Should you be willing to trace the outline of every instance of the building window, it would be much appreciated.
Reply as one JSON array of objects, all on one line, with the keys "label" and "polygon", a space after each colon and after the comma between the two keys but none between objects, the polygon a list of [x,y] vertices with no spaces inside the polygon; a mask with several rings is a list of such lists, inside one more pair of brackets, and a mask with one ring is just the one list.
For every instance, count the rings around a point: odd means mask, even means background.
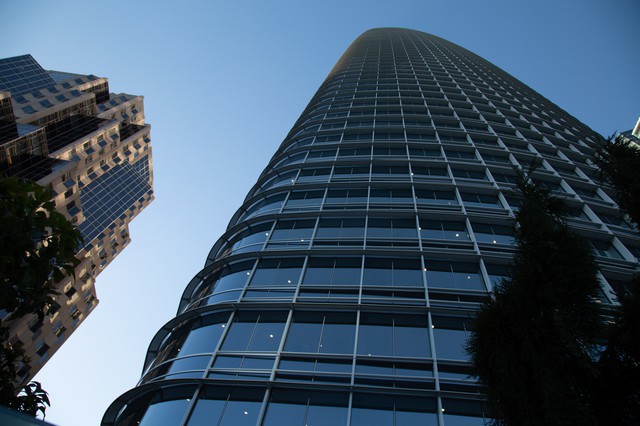
[{"label": "building window", "polygon": [[329,313],[325,314],[320,312],[296,312],[288,334],[284,350],[292,352],[352,354],[355,336],[355,313]]},{"label": "building window", "polygon": [[245,311],[243,312],[237,312],[233,322],[226,336],[223,344],[221,350],[226,351],[258,351],[269,352],[277,350],[281,339],[287,315],[285,312],[268,312],[262,313]]},{"label": "building window", "polygon": [[426,315],[413,315],[366,313],[362,313],[358,335],[358,354],[368,356],[418,357],[423,358],[431,356]]},{"label": "building window", "polygon": [[444,288],[464,290],[486,290],[483,282],[478,265],[474,263],[434,261],[428,260],[426,264],[427,287],[432,288]]}]

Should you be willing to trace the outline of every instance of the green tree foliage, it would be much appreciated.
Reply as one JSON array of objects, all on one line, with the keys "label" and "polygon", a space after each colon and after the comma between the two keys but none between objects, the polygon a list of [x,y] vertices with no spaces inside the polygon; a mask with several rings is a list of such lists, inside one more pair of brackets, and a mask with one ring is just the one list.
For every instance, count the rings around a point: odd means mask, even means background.
[{"label": "green tree foliage", "polygon": [[509,277],[504,279],[495,289],[494,296],[478,314],[475,330],[467,346],[476,375],[485,390],[495,423],[499,425],[593,425],[593,414],[589,402],[589,389],[595,375],[593,359],[597,352],[597,342],[601,330],[600,309],[595,299],[600,287],[597,277],[597,268],[592,251],[588,243],[571,232],[565,221],[565,206],[562,200],[552,196],[547,188],[534,185],[529,179],[530,170],[528,174],[520,173],[517,186],[523,203],[516,215],[518,225],[515,236],[516,252]]},{"label": "green tree foliage", "polygon": [[[602,424],[640,425],[640,275],[636,277],[619,290],[620,307],[612,315],[612,320],[606,334],[606,347],[597,365],[599,370],[599,380],[595,383],[593,401]],[[616,192],[618,205],[636,224],[640,224],[640,146],[618,135],[615,139],[602,140],[599,150],[594,154],[594,160],[600,168],[603,180],[612,186]]]},{"label": "green tree foliage", "polygon": [[67,274],[73,274],[74,268],[79,262],[74,256],[81,239],[79,231],[60,213],[56,211],[49,190],[34,183],[14,178],[2,178],[0,184],[0,308],[12,314],[14,318],[35,312],[41,322],[47,309],[54,302],[53,297],[56,293],[52,286]]},{"label": "green tree foliage", "polygon": [[[29,314],[35,314],[42,322],[48,309],[54,302],[55,291],[54,285],[68,275],[73,275],[75,266],[79,263],[75,256],[81,237],[79,231],[60,213],[56,211],[49,190],[34,183],[15,178],[1,178],[0,183],[0,309],[9,314],[8,321]],[[6,327],[0,327],[0,404],[35,416],[39,412],[44,412],[49,403],[47,394],[38,382],[32,382],[21,389],[16,386],[18,364],[28,362],[22,349],[10,346]]]},{"label": "green tree foliage", "polygon": [[50,403],[47,392],[41,386],[40,382],[31,382],[26,386],[21,389],[14,384],[17,374],[17,365],[28,362],[22,349],[13,347],[7,343],[7,329],[3,327],[0,331],[3,343],[0,347],[0,404],[35,417],[40,411],[44,416],[46,408]]}]

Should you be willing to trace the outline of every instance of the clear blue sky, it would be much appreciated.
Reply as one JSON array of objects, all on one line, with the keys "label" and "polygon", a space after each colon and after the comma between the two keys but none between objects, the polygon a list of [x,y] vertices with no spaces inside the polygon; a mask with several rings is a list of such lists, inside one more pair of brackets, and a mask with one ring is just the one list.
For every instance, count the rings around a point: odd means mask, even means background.
[{"label": "clear blue sky", "polygon": [[149,342],[159,328],[175,314],[182,289],[200,269],[209,250],[275,150],[341,54],[358,35],[369,28],[387,26],[412,28],[441,36],[476,53],[515,76],[604,136],[632,127],[640,114],[640,57],[638,53],[640,4],[637,0],[441,1],[346,1],[108,1],[104,2],[0,0],[0,57],[31,53],[44,68],[109,77],[111,91],[145,95],[146,121],[152,125],[156,200],[132,223],[132,243],[97,280],[99,305],[37,377],[50,393],[52,404],[46,419],[61,426],[97,425],[110,402],[137,383]]}]

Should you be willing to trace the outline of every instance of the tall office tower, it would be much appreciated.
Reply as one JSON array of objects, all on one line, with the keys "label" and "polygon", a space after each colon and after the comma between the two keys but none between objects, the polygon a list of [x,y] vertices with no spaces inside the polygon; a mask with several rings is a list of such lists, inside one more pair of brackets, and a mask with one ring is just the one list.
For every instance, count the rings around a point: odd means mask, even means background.
[{"label": "tall office tower", "polygon": [[464,347],[474,314],[513,257],[512,221],[519,202],[512,193],[515,167],[541,162],[534,179],[565,198],[572,209],[571,226],[593,243],[600,264],[604,303],[614,298],[613,286],[633,273],[640,243],[606,191],[598,185],[590,158],[596,137],[593,131],[522,83],[475,54],[433,35],[402,29],[374,29],[363,34],[347,50],[312,99],[209,254],[204,268],[186,287],[175,318],[164,325],[151,342],[139,385],[116,400],[106,412],[102,425],[358,425],[482,425],[484,415],[477,383],[468,376],[469,366]]},{"label": "tall office tower", "polygon": [[49,187],[57,210],[78,226],[84,241],[77,254],[80,263],[75,269],[75,277],[68,277],[57,286],[56,303],[42,323],[34,316],[15,319],[8,313],[1,312],[2,325],[10,328],[10,344],[24,349],[31,362],[19,368],[20,383],[29,381],[98,303],[94,283],[96,276],[130,243],[128,223],[153,200],[151,149],[149,135],[150,126],[144,123],[143,96],[109,93],[108,80],[91,75],[81,75],[45,70],[29,55],[0,59],[0,175],[5,176],[18,176]]}]

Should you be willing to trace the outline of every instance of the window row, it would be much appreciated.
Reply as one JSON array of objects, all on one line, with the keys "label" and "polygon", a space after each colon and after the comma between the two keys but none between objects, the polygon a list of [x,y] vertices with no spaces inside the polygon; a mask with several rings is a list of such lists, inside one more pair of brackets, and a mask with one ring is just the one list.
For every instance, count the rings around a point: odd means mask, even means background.
[{"label": "window row", "polygon": [[338,245],[362,247],[365,242],[369,246],[381,245],[385,246],[393,242],[401,246],[405,245],[417,247],[421,238],[423,245],[428,245],[431,240],[442,240],[464,242],[471,241],[472,232],[476,242],[509,245],[513,244],[513,227],[507,221],[500,224],[473,221],[470,230],[464,219],[454,220],[440,220],[431,218],[410,216],[395,218],[369,215],[365,218],[335,218],[283,219],[254,224],[230,236],[215,258],[246,252],[294,247]]},{"label": "window row", "polygon": [[294,191],[274,194],[254,202],[245,211],[239,220],[243,220],[260,215],[278,213],[282,211],[308,211],[358,209],[374,208],[389,209],[408,209],[413,210],[416,206],[420,209],[436,208],[440,210],[444,206],[455,206],[480,207],[494,209],[505,209],[505,205],[499,200],[497,190],[489,188],[485,191],[464,188],[460,187],[458,190],[441,188],[434,189],[424,188],[381,186],[366,187],[347,189],[335,188],[301,191]]},{"label": "window row", "polygon": [[[481,402],[473,399],[442,398],[440,402],[442,408],[438,409],[438,399],[432,396],[423,396],[364,393],[332,392],[320,390],[297,390],[282,388],[274,388],[265,396],[264,388],[240,387],[230,389],[220,386],[204,386],[195,394],[192,386],[175,386],[161,389],[128,406],[120,414],[114,425],[136,424],[143,426],[170,426],[182,424],[189,426],[217,425],[222,426],[283,426],[348,426],[412,426],[416,425],[433,426],[481,426],[485,424]],[[444,423],[439,423],[440,414]]]},{"label": "window row", "polygon": [[496,153],[492,151],[485,153],[481,152],[479,157],[474,149],[460,150],[449,148],[441,149],[440,145],[417,145],[395,144],[391,145],[375,144],[361,145],[342,146],[338,148],[312,150],[291,155],[279,161],[273,168],[275,169],[286,165],[307,162],[329,161],[337,159],[350,158],[361,158],[365,159],[381,157],[423,159],[434,159],[438,160],[446,158],[452,161],[480,162],[487,155],[487,161],[510,165],[511,161],[506,153]]},{"label": "window row", "polygon": [[[308,258],[299,257],[285,258],[264,258],[260,260],[245,260],[223,265],[201,278],[190,297],[191,303],[200,306],[213,304],[225,301],[234,301],[243,296],[245,300],[253,298],[260,299],[278,297],[292,299],[299,284],[304,287],[329,287],[374,288],[391,289],[389,288],[449,289],[483,291],[487,288],[478,262],[424,260],[424,265],[420,258],[393,259],[373,256],[359,257],[320,257],[312,256]],[[284,293],[269,293],[264,291],[270,288],[280,288]],[[358,298],[358,291],[352,293],[351,298]],[[426,287],[423,279],[423,274],[426,280]]]},{"label": "window row", "polygon": [[[175,328],[166,339],[144,379],[148,381],[160,376],[180,374],[187,371],[198,372],[189,377],[201,377],[206,369],[210,378],[223,378],[230,373],[256,375],[268,380],[275,365],[275,353],[282,350],[289,355],[282,356],[277,367],[278,371],[307,376],[313,373],[329,373],[347,378],[351,377],[353,359],[357,357],[355,375],[373,375],[395,377],[410,376],[433,379],[433,367],[425,359],[443,359],[442,378],[467,379],[470,373],[463,368],[456,369],[456,364],[447,365],[446,360],[467,362],[468,358],[465,347],[472,325],[471,319],[432,315],[430,325],[427,313],[415,314],[404,313],[344,312],[294,311],[289,322],[289,311],[238,311],[230,318],[230,313],[218,313],[187,322]],[[343,356],[324,359],[309,357],[309,354],[326,354]],[[216,357],[211,364],[211,356],[215,351]]]}]

